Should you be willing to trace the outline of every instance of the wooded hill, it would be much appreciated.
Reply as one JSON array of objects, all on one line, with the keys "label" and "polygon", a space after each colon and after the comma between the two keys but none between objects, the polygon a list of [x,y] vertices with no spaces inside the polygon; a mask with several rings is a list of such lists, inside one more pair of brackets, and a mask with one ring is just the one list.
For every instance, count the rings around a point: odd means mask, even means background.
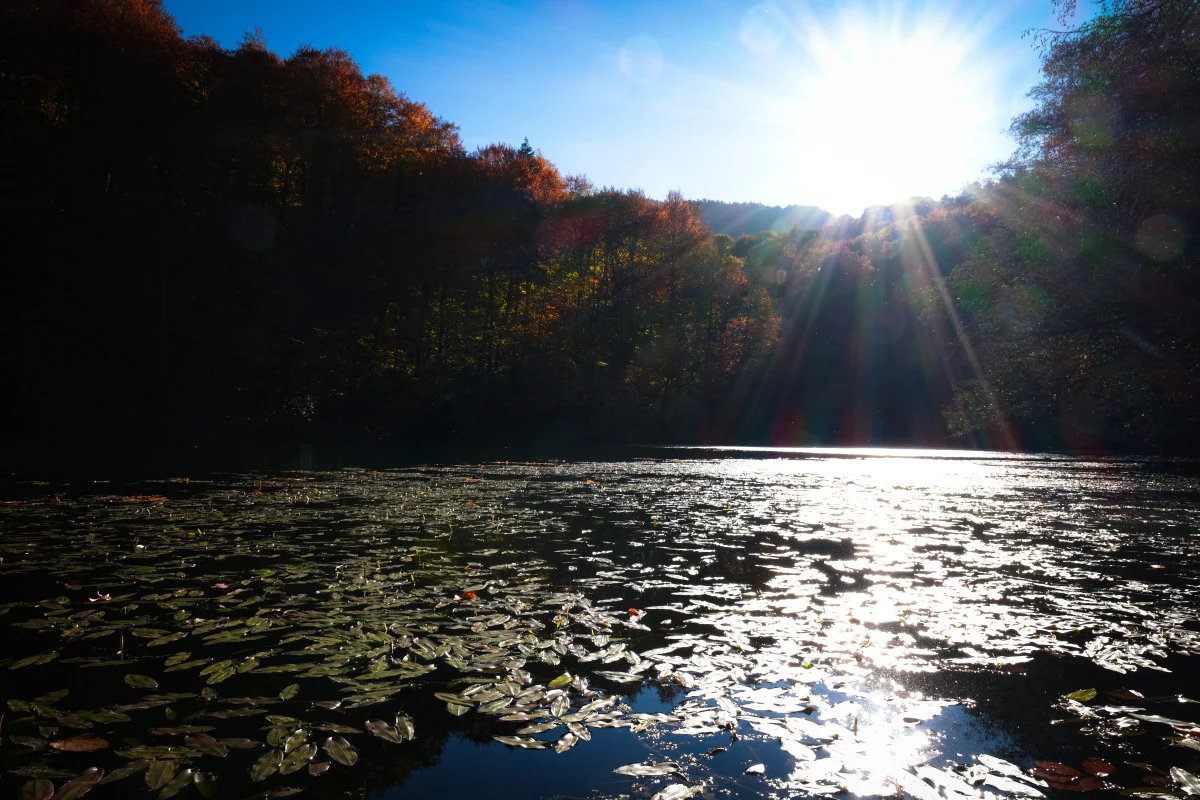
[{"label": "wooded hill", "polygon": [[[825,224],[814,210],[790,206],[782,224],[762,207],[652,198],[562,175],[535,147],[498,144],[466,152],[453,125],[379,76],[365,76],[345,51],[302,48],[283,58],[253,35],[231,50],[203,37],[185,39],[156,0],[11,0],[0,9],[0,98],[6,246],[0,338],[9,375],[2,417],[11,437],[154,435],[415,440],[698,441],[791,444],[962,444],[1000,447],[1174,450],[1193,448],[1200,426],[1196,236],[1200,228],[1200,55],[1195,2],[1119,2],[1083,28],[1048,37],[1036,108],[1013,123],[1020,148],[992,183],[950,200],[917,202]],[[769,229],[736,237],[713,233],[705,217],[722,230]]]}]

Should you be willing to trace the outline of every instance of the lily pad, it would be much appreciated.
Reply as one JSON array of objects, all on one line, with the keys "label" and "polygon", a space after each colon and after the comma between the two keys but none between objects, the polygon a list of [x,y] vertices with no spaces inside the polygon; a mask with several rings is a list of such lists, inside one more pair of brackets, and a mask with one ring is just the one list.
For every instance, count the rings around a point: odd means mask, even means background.
[{"label": "lily pad", "polygon": [[1188,795],[1195,796],[1200,794],[1200,779],[1194,774],[1178,767],[1172,767],[1169,772],[1170,776],[1184,791]]},{"label": "lily pad", "polygon": [[282,764],[284,755],[281,749],[275,748],[270,750],[261,756],[252,767],[250,772],[251,780],[255,782],[263,780],[276,772]]},{"label": "lily pad", "polygon": [[207,733],[200,732],[193,735],[187,736],[185,740],[189,746],[206,755],[218,757],[225,757],[229,751],[229,745],[216,739]]},{"label": "lily pad", "polygon": [[193,778],[194,770],[190,768],[179,771],[160,791],[158,795],[158,800],[166,800],[176,795],[189,785],[193,783]]},{"label": "lily pad", "polygon": [[203,797],[208,798],[216,797],[218,788],[217,782],[218,782],[217,776],[212,773],[197,771],[193,773],[193,781],[197,790]]},{"label": "lily pad", "polygon": [[386,741],[397,743],[402,743],[405,739],[396,729],[384,721],[376,719],[366,720],[364,724],[365,729],[377,737]]},{"label": "lily pad", "polygon": [[395,726],[397,731],[404,740],[411,740],[415,739],[415,726],[413,720],[409,717],[405,715],[397,715],[395,722]]},{"label": "lily pad", "polygon": [[635,777],[642,777],[661,776],[680,771],[680,764],[673,762],[659,762],[650,764],[642,763],[624,765],[613,770],[615,773]]},{"label": "lily pad", "polygon": [[78,774],[75,778],[62,786],[58,790],[53,796],[54,800],[74,800],[85,795],[95,787],[104,776],[105,771],[97,767],[91,767]]},{"label": "lily pad", "polygon": [[526,737],[497,735],[492,738],[506,745],[528,749],[546,749],[550,746],[547,742]]},{"label": "lily pad", "polygon": [[174,759],[164,759],[162,760],[154,760],[150,764],[145,777],[145,783],[150,790],[158,790],[165,786],[177,773],[180,763]]},{"label": "lily pad", "polygon": [[106,740],[87,734],[86,734],[55,741],[50,743],[50,747],[66,752],[86,752],[106,749],[110,746]]},{"label": "lily pad", "polygon": [[124,676],[124,682],[133,688],[146,689],[152,690],[157,689],[159,685],[157,681],[147,676],[133,673],[129,673]]},{"label": "lily pad", "polygon": [[50,780],[44,779],[37,779],[26,782],[19,791],[18,800],[49,800],[54,794],[54,785]]},{"label": "lily pad", "polygon": [[307,743],[298,747],[286,755],[279,768],[280,775],[285,775],[290,774],[306,766],[310,761],[316,755],[318,750],[316,745],[311,743]]},{"label": "lily pad", "polygon": [[349,742],[340,736],[334,736],[326,739],[323,746],[328,755],[335,761],[346,766],[353,766],[356,762],[358,758],[357,752]]},{"label": "lily pad", "polygon": [[703,785],[689,786],[682,784],[671,784],[652,796],[651,800],[683,800],[701,793],[703,789]]},{"label": "lily pad", "polygon": [[1095,776],[1104,777],[1112,774],[1116,768],[1113,765],[1097,757],[1093,756],[1084,760],[1082,763],[1083,770]]}]

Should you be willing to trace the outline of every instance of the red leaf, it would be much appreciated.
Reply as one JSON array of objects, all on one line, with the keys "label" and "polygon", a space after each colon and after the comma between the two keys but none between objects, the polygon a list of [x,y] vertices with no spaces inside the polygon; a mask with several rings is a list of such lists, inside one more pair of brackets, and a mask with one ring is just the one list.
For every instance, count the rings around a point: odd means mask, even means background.
[{"label": "red leaf", "polygon": [[55,741],[50,743],[52,748],[67,752],[82,752],[99,750],[109,748],[109,743],[105,740],[91,735],[86,734]]},{"label": "red leaf", "polygon": [[1050,787],[1058,790],[1082,792],[1089,791],[1095,791],[1103,787],[1103,782],[1096,778],[1088,776],[1084,776],[1076,780],[1071,778],[1072,782],[1067,782],[1051,779],[1047,781]]},{"label": "red leaf", "polygon": [[1102,777],[1107,776],[1113,773],[1115,768],[1112,764],[1104,761],[1096,756],[1092,756],[1084,760],[1082,763],[1083,770],[1093,775]]},{"label": "red leaf", "polygon": [[1065,764],[1049,761],[1036,761],[1036,767],[1033,771],[1034,775],[1045,778],[1058,780],[1071,779],[1082,777],[1082,773],[1078,770]]}]

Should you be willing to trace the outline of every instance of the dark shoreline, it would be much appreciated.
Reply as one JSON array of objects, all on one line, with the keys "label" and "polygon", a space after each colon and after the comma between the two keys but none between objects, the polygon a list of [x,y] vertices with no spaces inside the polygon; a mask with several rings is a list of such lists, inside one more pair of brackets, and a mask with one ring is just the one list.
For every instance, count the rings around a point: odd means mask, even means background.
[{"label": "dark shoreline", "polygon": [[40,478],[68,479],[143,479],[220,473],[336,470],[344,468],[384,469],[426,464],[452,464],[512,461],[618,461],[683,457],[767,459],[886,457],[1043,459],[1054,456],[1092,460],[1115,459],[1142,462],[1146,467],[1180,469],[1200,475],[1200,461],[1182,454],[1108,451],[1039,451],[1005,452],[952,445],[940,447],[906,443],[883,443],[772,445],[757,443],[602,443],[568,439],[527,440],[522,442],[444,441],[440,443],[375,441],[337,442],[298,439],[179,437],[116,440],[104,438],[7,442],[0,446],[0,472]]}]

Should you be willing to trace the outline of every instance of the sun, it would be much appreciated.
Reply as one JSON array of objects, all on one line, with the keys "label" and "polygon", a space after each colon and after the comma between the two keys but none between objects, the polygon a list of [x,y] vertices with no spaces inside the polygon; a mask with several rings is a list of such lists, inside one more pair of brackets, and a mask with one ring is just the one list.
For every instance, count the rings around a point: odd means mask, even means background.
[{"label": "sun", "polygon": [[921,195],[939,196],[958,191],[968,178],[982,174],[988,164],[980,162],[981,138],[1002,136],[1001,123],[995,118],[996,90],[994,72],[979,54],[979,34],[955,25],[949,18],[885,19],[859,11],[844,13],[831,28],[811,22],[800,24],[795,32],[806,61],[796,74],[794,125],[810,159],[806,183],[820,185],[830,207],[855,213],[867,205],[883,205]]}]

